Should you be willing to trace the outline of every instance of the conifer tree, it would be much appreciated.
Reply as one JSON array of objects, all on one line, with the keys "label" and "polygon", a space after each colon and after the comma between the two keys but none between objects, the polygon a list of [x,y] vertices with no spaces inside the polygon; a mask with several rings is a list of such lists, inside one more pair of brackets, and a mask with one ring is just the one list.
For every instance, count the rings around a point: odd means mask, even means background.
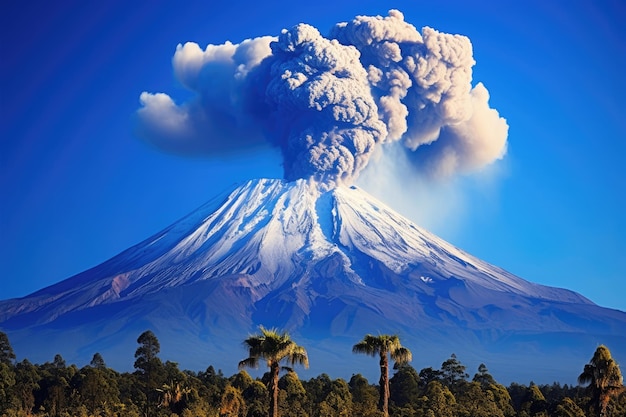
[{"label": "conifer tree", "polygon": [[3,363],[7,365],[13,365],[13,363],[16,358],[16,356],[10,343],[7,334],[1,331],[0,332],[0,363]]},{"label": "conifer tree", "polygon": [[160,351],[160,344],[153,331],[147,330],[138,337],[137,342],[140,346],[136,349],[135,356],[136,360],[134,364],[136,371],[135,373],[142,384],[145,397],[145,412],[148,417],[155,414],[153,408],[156,408],[158,394],[158,390],[164,382],[164,374],[163,363],[157,355]]}]

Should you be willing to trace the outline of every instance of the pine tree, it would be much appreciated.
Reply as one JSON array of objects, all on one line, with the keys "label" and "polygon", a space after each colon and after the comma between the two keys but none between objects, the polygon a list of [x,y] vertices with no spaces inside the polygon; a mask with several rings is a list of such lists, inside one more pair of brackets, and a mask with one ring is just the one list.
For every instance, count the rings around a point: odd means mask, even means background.
[{"label": "pine tree", "polygon": [[137,342],[140,346],[136,349],[135,356],[136,360],[134,364],[136,371],[135,373],[138,377],[141,383],[145,397],[145,412],[148,417],[155,414],[154,410],[157,404],[158,390],[165,381],[164,371],[163,363],[157,355],[160,351],[160,345],[158,339],[152,331],[147,330],[138,337]]}]

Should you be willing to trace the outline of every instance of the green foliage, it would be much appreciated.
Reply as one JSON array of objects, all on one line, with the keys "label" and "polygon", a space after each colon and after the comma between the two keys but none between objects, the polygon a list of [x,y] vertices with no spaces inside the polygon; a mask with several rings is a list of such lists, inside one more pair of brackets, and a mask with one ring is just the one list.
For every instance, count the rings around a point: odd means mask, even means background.
[{"label": "green foliage", "polygon": [[225,390],[222,396],[219,412],[220,412],[220,416],[229,417],[246,417],[246,405],[241,392],[238,388],[233,387],[232,385],[228,385]]},{"label": "green foliage", "polygon": [[137,349],[134,355],[136,359],[134,365],[136,370],[135,374],[137,377],[143,396],[137,399],[137,403],[148,417],[157,415],[157,410],[160,394],[159,390],[166,381],[166,371],[161,359],[157,356],[160,351],[160,345],[158,340],[153,331],[147,330],[138,337],[137,342],[140,346]]},{"label": "green foliage", "polygon": [[17,409],[29,413],[35,408],[35,393],[40,390],[40,382],[42,378],[37,367],[29,362],[27,358],[15,365],[15,384],[13,388],[13,402]]},{"label": "green foliage", "polygon": [[278,385],[280,390],[279,397],[279,408],[281,416],[296,416],[308,417],[308,399],[305,388],[294,372],[287,372],[279,381]]},{"label": "green foliage", "polygon": [[434,369],[431,367],[422,369],[419,373],[420,383],[420,388],[425,388],[430,382],[434,381],[443,382],[443,372],[439,370]]},{"label": "green foliage", "polygon": [[420,396],[420,391],[419,384],[420,378],[416,370],[411,366],[407,364],[396,366],[397,369],[394,375],[390,380],[390,399],[393,405],[393,406],[401,408],[411,404],[415,404],[418,400]]},{"label": "green foliage", "polygon": [[157,356],[160,351],[160,345],[158,340],[152,331],[148,330],[143,333],[138,337],[137,342],[140,346],[136,349],[135,356],[136,360],[134,364],[137,375],[140,375],[146,384],[152,383],[152,385],[156,386],[157,372],[162,372],[162,362]]},{"label": "green foliage", "polygon": [[328,375],[323,373],[318,376],[309,380],[309,381],[304,384],[310,403],[315,405],[321,403],[326,397],[330,391],[331,387],[332,381]]},{"label": "green foliage", "polygon": [[489,392],[492,397],[493,395],[493,400],[498,408],[502,413],[506,417],[515,417],[515,411],[512,405],[511,397],[509,393],[506,388],[502,385],[498,384],[494,381],[494,383],[487,385],[488,386],[483,385],[483,389]]},{"label": "green foliage", "polygon": [[268,382],[269,402],[269,416],[276,417],[279,415],[279,389],[278,385],[279,381],[280,363],[284,361],[291,366],[298,364],[308,367],[308,357],[305,348],[296,344],[286,332],[279,333],[277,329],[266,329],[260,325],[260,334],[251,336],[244,340],[244,344],[248,349],[249,353],[249,357],[239,362],[239,368],[248,367],[257,367],[259,360],[264,359],[269,369],[270,373]]},{"label": "green foliage", "polygon": [[95,353],[90,362],[90,366],[93,368],[102,370],[106,368],[106,365],[104,360],[101,354],[99,353]]},{"label": "green foliage", "polygon": [[372,385],[361,374],[357,374],[352,376],[349,382],[350,391],[352,396],[353,404],[353,413],[355,416],[370,417],[376,417],[380,415],[380,413],[377,409],[378,395],[378,390],[376,386]]},{"label": "green foliage", "polygon": [[40,380],[39,382],[40,388],[36,394],[36,405],[43,409],[51,415],[58,415],[66,412],[70,404],[70,382],[74,376],[79,372],[75,365],[67,367],[65,361],[60,354],[56,354],[52,363],[47,362],[41,366],[39,370]]},{"label": "green foliage", "polygon": [[566,397],[557,405],[555,413],[554,412],[555,417],[586,417],[586,416],[582,409],[569,397]]},{"label": "green foliage", "polygon": [[591,397],[590,411],[595,415],[602,417],[607,417],[611,412],[609,405],[612,399],[616,397],[624,391],[623,380],[618,364],[614,361],[608,348],[601,344],[596,350],[591,360],[584,368],[578,379],[580,384],[588,384],[588,391]]},{"label": "green foliage", "polygon": [[14,361],[16,357],[7,335],[4,332],[0,331],[0,362],[9,366],[13,365],[13,361]]},{"label": "green foliage", "polygon": [[431,417],[452,417],[456,416],[456,411],[457,407],[455,398],[448,388],[437,381],[431,381],[427,386],[423,396],[418,401],[416,409],[417,416]]},{"label": "green foliage", "polygon": [[476,417],[504,417],[504,412],[499,408],[492,390],[485,389],[479,382],[472,382],[465,385],[462,393],[457,398],[459,416]]},{"label": "green foliage", "polygon": [[397,335],[384,335],[375,336],[367,334],[364,339],[353,346],[353,353],[361,353],[373,356],[380,356],[379,364],[380,368],[379,393],[379,409],[385,417],[389,415],[388,404],[390,395],[389,380],[389,356],[398,365],[406,364],[412,360],[412,354],[409,349],[402,346]]},{"label": "green foliage", "polygon": [[236,388],[243,392],[254,382],[251,376],[244,370],[240,370],[237,374],[233,375],[229,380],[231,385]]},{"label": "green foliage", "polygon": [[318,410],[313,415],[317,417],[323,417],[327,416],[331,417],[350,416],[352,415],[352,399],[349,387],[345,380],[341,379],[332,381],[329,392],[323,400],[319,403]]},{"label": "green foliage", "polygon": [[[33,364],[26,360],[16,363],[12,360],[0,363],[0,417],[147,417],[216,417],[220,416],[265,417],[271,412],[268,385],[273,375],[269,372],[261,379],[253,379],[244,369],[228,378],[211,366],[202,372],[181,371],[176,362],[160,360],[158,342],[153,334],[145,332],[134,359],[139,360],[135,373],[119,373],[107,367],[101,355],[95,353],[91,362],[82,368],[67,364],[61,355],[56,355],[51,363]],[[472,380],[468,382],[464,367],[454,355],[437,370],[425,368],[418,372],[408,364],[397,364],[390,380],[389,416],[398,417],[590,417],[598,415],[594,388],[603,384],[594,380],[586,386],[537,385],[531,382],[529,386],[513,383],[507,388],[497,383],[484,364],[480,365]],[[293,371],[288,371],[277,382],[279,411],[281,416],[318,417],[326,416],[361,417],[383,417],[384,413],[378,410],[379,385],[369,383],[361,374],[354,374],[348,382],[322,374],[303,382]],[[606,386],[614,389],[608,397],[603,417],[626,417],[626,393],[619,377]],[[604,348],[596,352],[589,365],[597,366],[595,376],[614,375],[608,349]],[[153,391],[146,391],[148,380],[158,377]],[[158,363],[157,372],[145,364]],[[591,370],[587,365],[583,373]]]},{"label": "green foliage", "polygon": [[488,370],[485,364],[481,363],[479,366],[478,371],[474,376],[472,380],[474,382],[478,382],[483,386],[487,386],[491,385],[496,384],[495,380]]},{"label": "green foliage", "polygon": [[525,403],[522,406],[523,409],[527,409],[532,417],[533,416],[543,415],[547,409],[547,403],[543,394],[537,385],[531,384]]},{"label": "green foliage", "polygon": [[466,367],[459,361],[454,353],[453,353],[450,358],[443,362],[441,366],[441,371],[442,383],[448,387],[455,394],[460,392],[467,379],[469,376],[466,372]]},{"label": "green foliage", "polygon": [[298,364],[308,367],[308,357],[305,349],[292,341],[289,334],[285,332],[279,333],[277,329],[266,329],[260,325],[260,334],[251,336],[244,341],[244,345],[249,349],[249,357],[239,362],[239,368],[248,367],[256,368],[260,359],[265,360],[268,367],[278,366],[281,361],[286,361],[288,365],[292,366]]},{"label": "green foliage", "polygon": [[82,404],[85,405],[89,412],[94,414],[106,412],[112,404],[118,404],[120,393],[117,380],[117,374],[113,371],[104,367],[94,367],[88,366],[81,369],[72,382],[73,387],[75,387],[81,399]]},{"label": "green foliage", "polygon": [[199,385],[197,389],[200,397],[202,398],[206,398],[210,404],[218,404],[226,387],[227,380],[226,379],[220,370],[216,372],[213,366],[209,366],[206,371],[198,373],[197,378]]},{"label": "green foliage", "polygon": [[266,385],[255,379],[242,393],[248,407],[247,417],[260,417],[267,416],[269,410],[268,391]]},{"label": "green foliage", "polygon": [[15,377],[15,373],[12,366],[2,362],[0,362],[0,414],[7,411],[13,403],[12,389],[15,385],[16,382]]}]

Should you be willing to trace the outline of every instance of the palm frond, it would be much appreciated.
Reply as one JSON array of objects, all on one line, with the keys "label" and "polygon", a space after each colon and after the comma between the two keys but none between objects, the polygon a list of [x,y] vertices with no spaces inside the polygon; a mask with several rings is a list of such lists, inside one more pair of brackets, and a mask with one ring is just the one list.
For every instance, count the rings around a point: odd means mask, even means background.
[{"label": "palm frond", "polygon": [[259,328],[261,333],[257,335],[251,335],[243,342],[244,346],[249,350],[249,358],[242,360],[239,364],[240,368],[247,366],[254,367],[258,367],[258,362],[261,358],[266,361],[268,366],[278,365],[281,361],[286,360],[290,365],[301,364],[308,368],[308,357],[305,349],[294,342],[287,332],[280,332],[274,328],[267,329],[261,325]]},{"label": "palm frond", "polygon": [[595,378],[594,375],[594,371],[595,369],[593,365],[588,364],[584,366],[584,368],[583,372],[579,375],[578,379],[578,383],[583,385],[586,384],[593,382]]},{"label": "palm frond", "polygon": [[390,351],[390,355],[393,360],[394,360],[396,364],[402,364],[410,362],[412,359],[412,354],[410,350],[404,347],[400,346],[400,347]]},{"label": "palm frond", "polygon": [[287,358],[288,364],[293,365],[298,364],[308,368],[309,365],[308,358],[306,351],[301,346],[296,346],[297,349],[290,354]]},{"label": "palm frond", "polygon": [[239,362],[238,366],[239,370],[245,367],[256,368],[258,367],[258,357],[254,357],[250,357],[245,359]]},{"label": "palm frond", "polygon": [[354,353],[360,353],[365,354],[371,356],[375,356],[380,351],[379,346],[379,340],[374,336],[367,334],[364,339],[353,346],[352,351]]},{"label": "palm frond", "polygon": [[263,337],[267,339],[267,338],[274,339],[281,339],[284,334],[279,333],[278,329],[274,328],[270,328],[268,329],[261,325],[260,324],[259,328]]},{"label": "palm frond", "polygon": [[263,342],[263,337],[256,335],[251,335],[243,341],[243,344],[245,348],[249,349],[258,348]]}]

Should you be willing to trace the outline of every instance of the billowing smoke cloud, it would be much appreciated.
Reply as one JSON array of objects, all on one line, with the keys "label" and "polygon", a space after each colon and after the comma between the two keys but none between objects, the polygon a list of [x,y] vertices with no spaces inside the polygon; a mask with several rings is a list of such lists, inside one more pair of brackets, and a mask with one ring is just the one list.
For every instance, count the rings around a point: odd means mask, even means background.
[{"label": "billowing smoke cloud", "polygon": [[489,94],[481,83],[472,89],[472,45],[467,37],[442,33],[427,27],[423,29],[421,34],[411,25],[405,22],[402,14],[396,10],[391,10],[386,18],[359,16],[351,22],[338,24],[331,34],[342,43],[354,45],[362,52],[361,62],[368,70],[372,91],[379,107],[379,115],[389,128],[388,140],[401,142],[420,171],[436,175],[451,175],[458,172],[471,172],[503,156],[506,150],[507,124],[488,104]]},{"label": "billowing smoke cloud", "polygon": [[143,107],[138,110],[140,136],[166,150],[186,154],[215,154],[268,143],[281,149],[286,179],[311,178],[329,186],[353,182],[372,159],[372,154],[392,148],[401,148],[415,173],[422,175],[445,176],[474,171],[502,157],[506,153],[507,123],[488,103],[489,94],[483,84],[471,85],[473,60],[471,42],[464,36],[441,33],[426,26],[421,33],[396,10],[391,10],[386,17],[357,16],[352,22],[336,24],[328,37],[322,36],[316,28],[303,23],[274,37],[260,37],[237,44],[209,45],[204,51],[195,43],[179,44],[173,59],[174,72],[179,81],[196,95],[192,100],[178,105],[166,94],[142,93],[140,99]]}]

